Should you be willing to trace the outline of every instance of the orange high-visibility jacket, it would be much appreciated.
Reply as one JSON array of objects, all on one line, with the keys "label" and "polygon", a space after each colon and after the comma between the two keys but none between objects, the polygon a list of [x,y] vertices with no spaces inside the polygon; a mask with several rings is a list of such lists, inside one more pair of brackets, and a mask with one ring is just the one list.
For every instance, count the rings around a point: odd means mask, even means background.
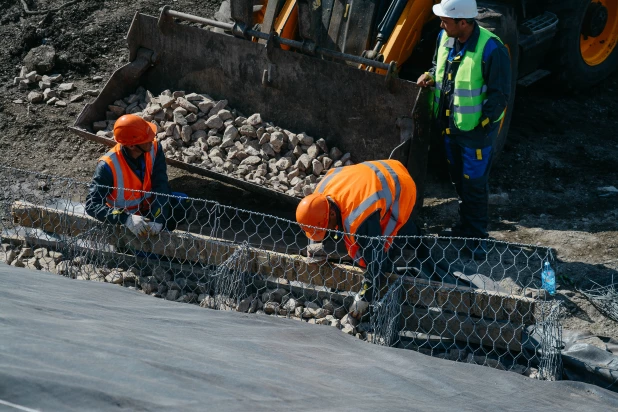
[{"label": "orange high-visibility jacket", "polygon": [[[380,223],[383,237],[396,236],[398,231],[409,219],[416,201],[416,186],[411,176],[401,162],[394,160],[367,161],[356,165],[331,169],[316,188],[315,192],[324,194],[332,199],[340,209],[343,226],[345,244],[349,254],[354,259],[360,261],[359,245],[355,242],[354,235],[361,224],[371,215],[378,210],[380,211]],[[387,239],[385,247],[387,251],[392,243],[392,239]]]},{"label": "orange high-visibility jacket", "polygon": [[122,145],[118,144],[98,160],[106,162],[112,171],[114,188],[107,197],[107,202],[108,206],[127,211],[133,213],[149,205],[152,194],[139,192],[139,191],[150,192],[152,188],[151,177],[156,155],[159,149],[157,140],[155,138],[150,152],[144,153],[145,169],[143,183],[127,163],[121,150]]}]

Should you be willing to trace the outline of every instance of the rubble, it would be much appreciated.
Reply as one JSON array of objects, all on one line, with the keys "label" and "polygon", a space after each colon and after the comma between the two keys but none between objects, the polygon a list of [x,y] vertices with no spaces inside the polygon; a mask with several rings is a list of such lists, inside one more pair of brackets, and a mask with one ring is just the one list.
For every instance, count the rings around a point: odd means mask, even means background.
[{"label": "rubble", "polygon": [[[330,168],[353,164],[350,153],[344,153],[337,147],[330,147],[323,138],[315,138],[303,132],[297,134],[264,120],[259,112],[247,116],[228,106],[228,100],[217,100],[205,94],[165,90],[158,97],[141,87],[131,95],[108,106],[107,119],[92,123],[92,131],[99,136],[113,139],[113,120],[127,113],[135,114],[156,125],[159,131],[157,137],[167,157],[220,173],[297,197],[302,197],[311,193]],[[69,84],[61,84],[58,89],[70,90]],[[89,90],[82,95],[91,95]]]},{"label": "rubble", "polygon": [[46,73],[52,70],[54,66],[56,57],[55,49],[51,46],[47,45],[41,45],[41,46],[31,49],[25,57],[23,61],[24,66],[29,73],[33,71],[40,73]]}]

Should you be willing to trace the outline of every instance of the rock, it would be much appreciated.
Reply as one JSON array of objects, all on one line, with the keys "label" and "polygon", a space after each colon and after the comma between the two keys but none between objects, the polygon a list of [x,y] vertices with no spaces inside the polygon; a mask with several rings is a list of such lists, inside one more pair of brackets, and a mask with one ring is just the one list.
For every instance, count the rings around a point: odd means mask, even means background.
[{"label": "rock", "polygon": [[51,88],[52,85],[51,82],[47,81],[40,81],[38,84],[40,89],[43,90],[50,88]]},{"label": "rock", "polygon": [[307,150],[307,155],[312,159],[316,159],[319,153],[319,148],[316,144],[312,144]]},{"label": "rock", "polygon": [[52,257],[42,257],[37,260],[39,260],[39,264],[43,270],[45,270],[51,272],[55,272],[56,270],[56,263]]},{"label": "rock", "polygon": [[200,302],[200,307],[208,308],[211,309],[215,309],[216,307],[216,301],[214,297],[206,295]]},{"label": "rock", "polygon": [[31,71],[24,76],[29,82],[34,83],[36,82],[37,72],[35,71]]},{"label": "rock", "polygon": [[282,298],[288,293],[286,290],[282,289],[270,289],[268,290],[262,294],[262,301],[267,303],[268,302],[273,302],[280,303],[282,302]]},{"label": "rock", "polygon": [[182,108],[189,112],[197,114],[199,110],[196,106],[183,97],[179,97],[176,99],[176,103]]},{"label": "rock", "polygon": [[27,97],[28,101],[32,103],[39,103],[43,101],[44,100],[44,96],[43,94],[38,92],[33,91],[29,93]]},{"label": "rock", "polygon": [[186,143],[190,143],[192,134],[192,130],[191,126],[186,125],[182,127],[181,132],[181,136],[182,140]]},{"label": "rock", "polygon": [[188,124],[187,120],[181,112],[174,112],[173,115],[173,119],[176,124],[182,127],[183,126],[187,126]]},{"label": "rock", "polygon": [[318,160],[317,159],[313,159],[312,162],[312,167],[313,173],[315,176],[319,176],[322,172],[324,168],[323,164]]},{"label": "rock", "polygon": [[228,105],[228,101],[226,100],[221,100],[217,102],[216,102],[208,114],[210,116],[217,115],[218,112],[223,109]]},{"label": "rock", "polygon": [[270,315],[275,314],[278,312],[279,308],[279,303],[275,302],[268,302],[264,304],[264,309],[263,309],[265,313]]},{"label": "rock", "polygon": [[35,256],[33,251],[31,248],[25,247],[26,248],[22,248],[22,249],[17,257],[18,259],[22,260],[30,258]]},{"label": "rock", "polygon": [[298,135],[299,140],[300,144],[308,146],[312,145],[314,142],[313,138],[309,136],[305,133],[303,132]]},{"label": "rock", "polygon": [[330,158],[325,156],[326,157],[322,158],[322,164],[325,170],[327,170],[332,166],[333,162],[334,161]]},{"label": "rock", "polygon": [[337,147],[332,147],[329,152],[329,157],[334,161],[336,161],[340,159],[343,154]]},{"label": "rock", "polygon": [[157,100],[161,107],[165,109],[169,108],[173,105],[175,101],[172,97],[164,95],[162,95],[157,98]]},{"label": "rock", "polygon": [[0,261],[4,261],[8,264],[10,264],[15,260],[17,255],[15,251],[11,250],[6,250],[8,251],[0,251]]},{"label": "rock", "polygon": [[346,326],[345,324],[341,330],[343,333],[351,335],[355,335],[356,333],[356,331],[354,327],[348,324]]},{"label": "rock", "polygon": [[123,282],[123,273],[117,270],[114,270],[105,276],[105,280],[107,283],[118,284],[122,284]]},{"label": "rock", "polygon": [[257,156],[249,156],[241,162],[241,165],[255,165],[259,164],[262,160],[261,157]]},{"label": "rock", "polygon": [[61,262],[64,258],[63,254],[59,252],[53,251],[49,251],[48,253],[50,257],[52,257],[56,263],[57,263]]},{"label": "rock", "polygon": [[276,153],[279,153],[284,143],[284,134],[280,132],[275,132],[271,134],[270,143]]},{"label": "rock", "polygon": [[[281,159],[276,162],[276,165],[277,169],[282,171],[287,169],[293,165],[291,164],[293,164],[291,159],[286,157],[282,157]],[[286,175],[286,179],[287,181],[287,177]]]},{"label": "rock", "polygon": [[67,105],[67,103],[62,100],[57,100],[54,104],[56,105],[54,106],[61,107],[66,107]]},{"label": "rock", "polygon": [[351,160],[351,155],[348,151],[348,153],[345,153],[339,160],[345,164],[347,161]]},{"label": "rock", "polygon": [[45,248],[38,248],[33,251],[33,256],[40,259],[41,258],[48,257],[48,250]]},{"label": "rock", "polygon": [[240,135],[245,136],[251,138],[255,138],[258,136],[254,127],[250,125],[244,125],[239,128],[239,131]]},{"label": "rock", "polygon": [[233,119],[233,117],[232,113],[228,110],[223,109],[218,112],[217,114],[225,123],[225,121]]},{"label": "rock", "polygon": [[84,95],[86,96],[97,97],[99,94],[100,93],[99,90],[93,89],[89,90],[84,91]]},{"label": "rock", "polygon": [[232,126],[228,126],[225,130],[223,137],[226,138],[230,139],[235,140],[238,138],[239,134],[238,130],[236,127]]},{"label": "rock", "polygon": [[546,296],[546,290],[544,289],[526,288],[524,291],[524,296],[529,298],[545,300]]},{"label": "rock", "polygon": [[310,168],[312,164],[311,160],[313,160],[306,154],[302,154],[298,159],[296,163],[296,165],[300,171],[308,171]]},{"label": "rock", "polygon": [[84,95],[82,94],[77,94],[70,97],[70,102],[73,103],[78,102],[82,100],[83,100]]},{"label": "rock", "polygon": [[213,147],[221,144],[222,140],[223,139],[219,136],[215,136],[217,135],[208,137],[207,141],[206,141],[209,147]]},{"label": "rock", "polygon": [[44,45],[31,49],[25,57],[23,63],[26,68],[29,72],[34,71],[41,73],[46,73],[53,69],[56,57],[55,49],[51,46],[47,45]]},{"label": "rock", "polygon": [[74,84],[72,83],[63,83],[58,86],[58,91],[63,92],[68,92],[74,89]]},{"label": "rock", "polygon": [[196,122],[191,125],[193,131],[204,130],[208,129],[208,127],[205,119],[197,119]]},{"label": "rock", "polygon": [[[182,116],[186,116],[188,113],[188,111],[180,106],[173,110],[174,115],[175,114],[178,113],[182,115]],[[159,111],[158,109],[157,111]]]},{"label": "rock", "polygon": [[207,114],[211,111],[214,106],[214,102],[210,100],[203,100],[198,103],[198,107],[200,111],[201,112]]},{"label": "rock", "polygon": [[99,75],[96,75],[91,78],[93,82],[99,82],[103,81],[103,77]]},{"label": "rock", "polygon": [[252,295],[240,301],[237,308],[236,307],[236,311],[244,313],[248,312],[251,306],[254,301],[255,301],[257,305],[257,301],[254,294],[252,294]]},{"label": "rock", "polygon": [[262,122],[261,115],[258,113],[256,113],[247,118],[247,123],[252,126],[257,126],[261,124]]},{"label": "rock", "polygon": [[169,290],[166,295],[165,298],[166,300],[175,301],[177,300],[180,294],[180,291],[178,290]]},{"label": "rock", "polygon": [[109,105],[108,108],[115,116],[119,117],[125,114],[125,109],[122,107],[113,105]]},{"label": "rock", "polygon": [[328,153],[328,148],[326,142],[323,138],[321,138],[316,141],[316,145],[325,153]]},{"label": "rock", "polygon": [[217,130],[223,127],[223,120],[219,117],[216,115],[212,115],[214,116],[209,117],[207,121],[206,122],[206,126],[212,129],[217,129]]}]

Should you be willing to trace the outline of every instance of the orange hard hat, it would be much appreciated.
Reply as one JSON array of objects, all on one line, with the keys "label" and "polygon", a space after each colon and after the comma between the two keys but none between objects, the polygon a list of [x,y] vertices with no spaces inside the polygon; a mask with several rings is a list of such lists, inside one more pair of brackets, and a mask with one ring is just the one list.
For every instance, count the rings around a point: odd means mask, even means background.
[{"label": "orange hard hat", "polygon": [[322,241],[326,235],[326,230],[319,230],[328,228],[330,206],[327,198],[324,194],[318,193],[313,193],[302,200],[298,206],[296,212],[296,220],[299,223],[309,239],[316,241]]},{"label": "orange hard hat", "polygon": [[157,126],[133,114],[127,114],[129,115],[124,115],[117,119],[114,125],[114,139],[120,144],[128,146],[143,144],[154,141],[157,131]]}]

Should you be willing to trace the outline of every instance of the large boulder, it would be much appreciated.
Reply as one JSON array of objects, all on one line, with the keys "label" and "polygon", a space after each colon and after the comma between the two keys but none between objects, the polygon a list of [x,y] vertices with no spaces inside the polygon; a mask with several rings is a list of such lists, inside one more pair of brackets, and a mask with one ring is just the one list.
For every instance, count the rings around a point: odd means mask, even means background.
[{"label": "large boulder", "polygon": [[35,71],[40,74],[46,73],[52,70],[54,66],[56,58],[56,53],[54,47],[47,45],[44,45],[31,49],[25,57],[23,61],[24,66],[26,67],[28,72]]}]

